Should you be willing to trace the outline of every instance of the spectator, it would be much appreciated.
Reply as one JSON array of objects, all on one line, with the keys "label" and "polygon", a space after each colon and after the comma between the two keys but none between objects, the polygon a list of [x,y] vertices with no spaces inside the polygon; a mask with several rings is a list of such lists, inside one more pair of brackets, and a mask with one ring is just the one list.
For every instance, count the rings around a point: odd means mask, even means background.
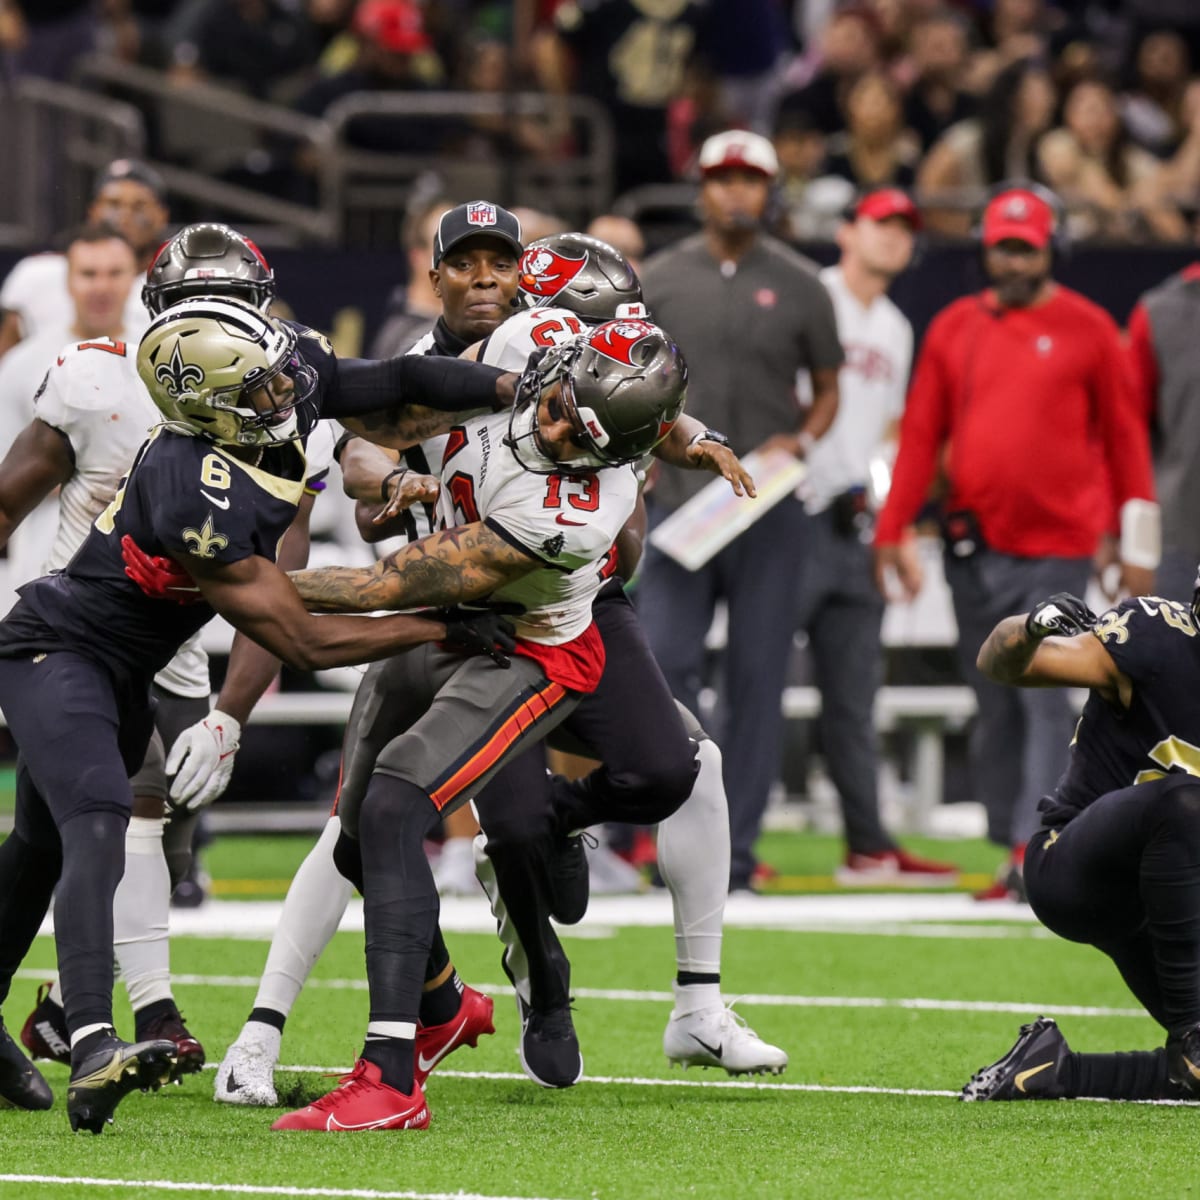
[{"label": "spectator", "polygon": [[835,11],[821,37],[821,59],[819,71],[808,83],[784,96],[779,105],[777,124],[797,112],[805,113],[819,132],[827,136],[845,128],[844,103],[850,87],[866,72],[877,69],[882,65],[881,37],[882,31],[878,19],[872,10],[865,6],[856,5]]},{"label": "spectator", "polygon": [[918,169],[917,182],[927,222],[941,233],[963,234],[970,228],[970,210],[981,202],[987,188],[1009,178],[1038,178],[1037,143],[1053,121],[1056,98],[1051,78],[1044,64],[1037,60],[1023,60],[1002,71],[982,101],[978,115],[951,126],[930,150]]},{"label": "spectator", "polygon": [[[727,430],[733,449],[740,455],[756,448],[782,448],[802,458],[832,422],[837,406],[837,370],[843,360],[832,305],[808,263],[761,230],[778,164],[769,140],[745,131],[731,131],[709,138],[700,151],[702,231],[659,253],[646,264],[642,286],[649,309],[678,342],[690,365],[689,414],[718,430]],[[649,642],[676,697],[695,706],[705,657],[704,642],[718,598],[727,599],[730,615],[723,698],[728,715],[723,775],[729,798],[732,846],[731,889],[749,889],[756,868],[753,849],[770,786],[778,771],[782,736],[780,702],[791,641],[806,518],[800,501],[788,496],[698,571],[690,573],[652,547],[646,554],[638,601]],[[696,492],[704,481],[694,473],[664,473],[646,500],[652,525]],[[806,415],[800,413],[793,393],[796,374],[803,369],[811,376],[814,401]]]},{"label": "spectator", "polygon": [[968,87],[980,94],[987,92],[1000,74],[1017,63],[1032,58],[1048,58],[1050,49],[1049,38],[1051,30],[1062,24],[1062,16],[1056,9],[1047,10],[1043,0],[993,0],[980,24],[982,47],[971,56]]},{"label": "spectator", "polygon": [[618,192],[644,184],[668,181],[672,176],[666,146],[667,112],[671,100],[680,92],[707,6],[699,0],[681,0],[668,6],[643,4],[635,0],[569,0],[554,12],[555,36],[547,42],[538,62],[541,85],[548,93],[562,96],[571,90],[600,101],[612,119],[616,137],[615,185]]},{"label": "spectator", "polygon": [[1183,240],[1187,226],[1178,211],[1161,203],[1162,172],[1158,159],[1132,142],[1124,126],[1113,89],[1100,79],[1077,81],[1064,100],[1062,125],[1046,134],[1037,145],[1041,176],[1059,193],[1071,212],[1069,223],[1072,238],[1096,237],[1136,238],[1147,233],[1164,240]]},{"label": "spectator", "polygon": [[636,222],[629,218],[611,214],[603,214],[593,219],[587,226],[585,233],[606,243],[614,248],[625,258],[636,273],[640,274],[641,262],[645,253],[645,242],[641,231]]},{"label": "spectator", "polygon": [[915,25],[910,38],[913,79],[905,100],[905,125],[917,136],[923,154],[951,125],[974,116],[978,106],[976,98],[965,91],[962,85],[967,61],[969,41],[967,25],[959,13],[952,9],[939,9]]},{"label": "spectator", "polygon": [[0,50],[13,74],[39,76],[61,82],[68,81],[76,60],[95,49],[97,37],[97,18],[92,0],[0,0]]},{"label": "spectator", "polygon": [[841,180],[823,175],[826,153],[826,140],[807,115],[796,109],[780,116],[773,141],[777,152],[780,171],[777,187],[781,215],[779,223],[782,236],[795,240],[831,238],[845,204],[845,189]]},{"label": "spectator", "polygon": [[729,121],[765,134],[769,129],[777,97],[779,66],[787,48],[787,33],[783,7],[777,0],[712,0],[710,15],[705,27],[703,42],[704,57],[711,65],[719,85],[721,110],[728,114]]},{"label": "spectator", "polygon": [[824,173],[847,181],[851,189],[847,202],[858,192],[886,185],[910,189],[914,183],[917,154],[914,138],[904,129],[902,103],[899,91],[883,72],[873,71],[863,75],[849,88],[845,99],[847,127],[843,133],[835,134],[828,141]]},{"label": "spectator", "polygon": [[209,80],[233,87],[261,100],[269,97],[280,82],[315,63],[318,48],[306,14],[278,0],[192,0],[181,7],[168,29],[168,42],[171,47],[170,77],[179,84]]},{"label": "spectator", "polygon": [[[359,49],[350,66],[309,86],[296,100],[294,106],[300,112],[317,117],[323,116],[337,100],[355,93],[426,90],[441,80],[441,64],[432,51],[432,44],[424,28],[422,12],[414,0],[360,0],[352,24]],[[440,144],[445,130],[427,120],[372,114],[353,117],[345,126],[344,139],[355,148],[383,152],[434,153]],[[316,161],[301,157],[302,168],[315,171]]]},{"label": "spectator", "polygon": [[[133,246],[141,276],[129,292],[125,316],[126,334],[131,337],[138,336],[150,319],[140,299],[144,272],[164,238],[168,219],[165,186],[159,174],[142,162],[120,158],[109,164],[98,177],[87,213],[87,222],[110,224]],[[61,330],[71,324],[73,307],[68,288],[68,260],[65,254],[36,254],[18,261],[0,287],[0,357],[21,339],[48,329]]]},{"label": "spectator", "polygon": [[1187,45],[1177,33],[1169,30],[1157,30],[1146,35],[1138,47],[1135,60],[1135,82],[1120,100],[1121,113],[1130,135],[1137,143],[1161,158],[1168,157],[1180,144],[1188,132],[1185,117],[1185,97],[1190,84],[1191,65]]},{"label": "spectator", "polygon": [[371,347],[371,357],[377,359],[394,357],[405,353],[422,337],[429,332],[442,312],[442,302],[434,288],[430,268],[430,248],[433,244],[441,216],[453,206],[443,199],[437,199],[422,205],[407,217],[404,230],[404,242],[408,272],[407,282],[393,291],[379,331]]},{"label": "spectator", "polygon": [[1189,603],[1191,599],[1200,559],[1200,526],[1194,516],[1200,509],[1200,476],[1194,467],[1200,455],[1200,409],[1194,400],[1200,392],[1200,345],[1195,334],[1200,327],[1200,263],[1192,264],[1141,295],[1129,319],[1127,346],[1135,397],[1150,431],[1156,489],[1162,511],[1163,549],[1155,590],[1164,597]]},{"label": "spectator", "polygon": [[[909,599],[921,586],[919,565],[905,551],[906,531],[918,514],[941,460],[949,485],[944,506],[947,575],[957,620],[960,668],[975,690],[979,710],[969,744],[975,796],[986,805],[989,839],[1012,850],[1007,875],[1019,871],[1025,842],[1037,826],[1037,801],[1052,788],[1075,720],[1063,694],[1035,689],[1015,692],[984,680],[974,667],[977,649],[998,619],[1058,592],[1084,593],[1100,534],[1109,526],[1109,487],[1122,515],[1122,584],[1135,595],[1152,592],[1154,556],[1144,527],[1156,519],[1147,435],[1133,406],[1117,329],[1104,310],[1051,280],[1054,243],[1061,226],[1055,197],[1032,186],[1015,185],[997,194],[984,210],[981,232],[988,289],[953,302],[936,317],[925,337],[903,419],[891,490],[880,515],[875,536],[877,579],[883,589],[892,568]],[[988,898],[1013,892],[1016,878],[987,893]]]},{"label": "spectator", "polygon": [[886,188],[865,194],[849,211],[837,233],[840,261],[819,274],[833,301],[846,361],[838,377],[839,407],[831,428],[810,451],[804,488],[809,518],[795,623],[806,631],[821,701],[819,732],[821,754],[839,795],[847,853],[835,876],[842,885],[857,886],[903,882],[949,884],[957,878],[954,867],[921,859],[902,849],[883,827],[879,813],[877,737],[874,726],[874,700],[883,676],[882,624],[884,603],[873,583],[870,547],[872,462],[895,437],[911,366],[913,338],[911,326],[885,292],[911,262],[920,216],[910,196],[897,188]]}]

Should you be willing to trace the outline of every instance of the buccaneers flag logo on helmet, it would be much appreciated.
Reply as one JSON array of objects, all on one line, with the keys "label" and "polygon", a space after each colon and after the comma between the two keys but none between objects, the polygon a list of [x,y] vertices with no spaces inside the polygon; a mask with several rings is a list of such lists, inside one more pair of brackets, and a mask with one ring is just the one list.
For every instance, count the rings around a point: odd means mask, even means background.
[{"label": "buccaneers flag logo on helmet", "polygon": [[588,261],[586,252],[580,258],[570,258],[544,247],[532,247],[524,253],[520,261],[520,286],[526,292],[534,296],[545,298],[553,298],[578,275]]},{"label": "buccaneers flag logo on helmet", "polygon": [[628,366],[635,367],[644,365],[633,358],[633,351],[642,340],[655,333],[655,327],[647,322],[636,320],[608,322],[595,331],[587,341],[600,354]]}]

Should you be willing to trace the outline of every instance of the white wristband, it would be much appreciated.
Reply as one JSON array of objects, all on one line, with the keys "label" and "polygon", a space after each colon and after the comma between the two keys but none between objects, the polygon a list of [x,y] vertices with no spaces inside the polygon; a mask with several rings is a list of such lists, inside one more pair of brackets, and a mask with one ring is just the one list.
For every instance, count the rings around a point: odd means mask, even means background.
[{"label": "white wristband", "polygon": [[1158,568],[1161,557],[1161,513],[1159,504],[1143,499],[1130,499],[1123,504],[1120,511],[1120,535],[1119,556],[1122,564],[1152,570]]}]

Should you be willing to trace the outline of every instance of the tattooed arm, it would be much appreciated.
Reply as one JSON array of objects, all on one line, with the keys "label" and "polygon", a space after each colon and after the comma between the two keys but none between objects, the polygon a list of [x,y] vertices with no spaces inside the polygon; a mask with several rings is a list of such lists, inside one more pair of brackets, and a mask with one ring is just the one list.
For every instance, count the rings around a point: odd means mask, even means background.
[{"label": "tattooed arm", "polygon": [[1118,667],[1099,637],[1091,632],[1072,637],[1049,636],[1040,640],[1031,635],[1026,627],[1026,613],[1005,618],[994,628],[979,651],[976,665],[984,675],[998,683],[1024,687],[1069,686],[1094,689],[1109,701],[1118,701],[1127,708],[1132,698],[1132,682]]},{"label": "tattooed arm", "polygon": [[[376,445],[397,450],[404,450],[432,437],[448,433],[451,428],[472,413],[443,412],[418,405],[408,404],[366,413],[359,416],[343,416],[338,419],[345,428]],[[476,412],[486,412],[491,410],[480,409]]]},{"label": "tattooed arm", "polygon": [[331,567],[291,573],[291,578],[310,612],[367,612],[438,605],[452,605],[483,598],[508,583],[549,565],[500,536],[482,521],[435,533],[407,546],[367,568]]}]

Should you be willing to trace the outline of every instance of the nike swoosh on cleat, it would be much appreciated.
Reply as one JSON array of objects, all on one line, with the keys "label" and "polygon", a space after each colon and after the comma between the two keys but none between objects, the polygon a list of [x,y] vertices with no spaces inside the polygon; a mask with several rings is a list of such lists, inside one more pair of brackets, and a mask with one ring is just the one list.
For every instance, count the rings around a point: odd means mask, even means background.
[{"label": "nike swoosh on cleat", "polygon": [[[345,1131],[368,1130],[378,1128],[404,1115],[404,1113],[390,1115],[373,1121],[348,1125],[340,1123],[334,1114],[327,1118],[326,1129],[331,1131],[338,1130]],[[408,1128],[423,1116],[426,1110],[422,1109],[415,1113],[409,1113],[404,1127]]]},{"label": "nike swoosh on cleat", "polygon": [[696,1036],[692,1035],[695,1042],[715,1058],[720,1059],[723,1048],[723,1044],[719,1043],[714,1047],[706,1043]]},{"label": "nike swoosh on cleat", "polygon": [[1022,1093],[1026,1093],[1026,1089],[1024,1085],[1027,1080],[1054,1065],[1053,1060],[1051,1060],[1032,1068],[1021,1072],[1016,1075],[1014,1082],[1016,1090]]},{"label": "nike swoosh on cleat", "polygon": [[464,1018],[444,1047],[427,1060],[422,1052],[418,1054],[418,1069],[423,1072],[428,1072],[454,1047],[456,1040],[467,1023],[468,1018]]},{"label": "nike swoosh on cleat", "polygon": [[215,498],[201,488],[201,494],[213,505],[221,509],[228,509],[230,506],[230,500],[228,496],[221,499]]},{"label": "nike swoosh on cleat", "polygon": [[236,1081],[234,1075],[231,1070],[226,1083],[226,1091],[231,1093],[239,1091],[242,1085]]}]

